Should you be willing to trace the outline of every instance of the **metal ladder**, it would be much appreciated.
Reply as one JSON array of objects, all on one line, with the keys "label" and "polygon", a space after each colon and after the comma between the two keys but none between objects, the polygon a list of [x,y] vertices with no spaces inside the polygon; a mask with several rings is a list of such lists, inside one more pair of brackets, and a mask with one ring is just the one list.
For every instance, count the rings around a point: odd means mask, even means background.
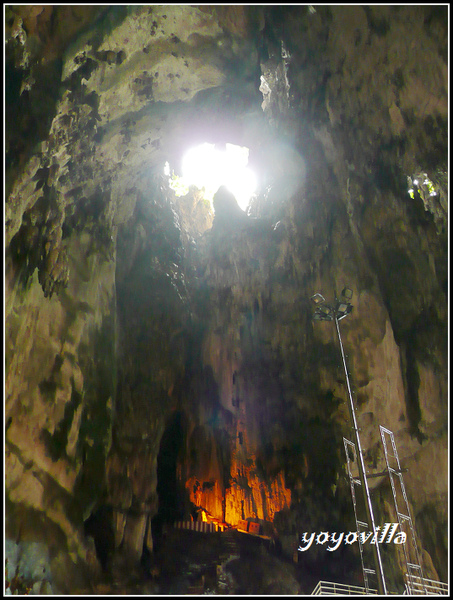
[{"label": "metal ladder", "polygon": [[[383,445],[387,469],[391,485],[393,496],[395,509],[401,532],[406,533],[406,542],[402,544],[407,572],[407,576],[409,584],[407,589],[409,594],[416,593],[428,594],[425,584],[417,545],[414,525],[410,514],[410,510],[403,480],[402,472],[397,451],[393,432],[380,425],[380,432]],[[410,582],[416,580],[422,583],[412,589],[411,588]],[[386,439],[386,435],[390,439],[390,444]]]},{"label": "metal ladder", "polygon": [[[363,532],[369,532],[369,524],[362,517],[366,514],[364,506],[360,508],[358,505],[355,486],[362,486],[360,478],[352,473],[352,465],[353,461],[357,466],[357,456],[355,444],[343,437],[344,446],[347,459],[347,465],[355,518],[358,537],[359,547],[362,567],[366,594],[376,593],[376,581],[369,581],[372,579],[377,580],[376,570],[366,566],[366,561],[364,557],[364,550],[360,533]],[[348,448],[352,451],[353,459],[351,460],[350,454]],[[362,493],[358,493],[358,498],[362,499]]]}]

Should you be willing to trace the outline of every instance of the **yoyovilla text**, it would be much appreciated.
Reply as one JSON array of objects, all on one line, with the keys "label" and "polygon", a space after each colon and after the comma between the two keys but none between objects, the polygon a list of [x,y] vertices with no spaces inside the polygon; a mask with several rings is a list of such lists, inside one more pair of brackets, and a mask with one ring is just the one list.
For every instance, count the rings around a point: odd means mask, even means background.
[{"label": "yoyovilla text", "polygon": [[308,550],[314,542],[318,545],[328,544],[325,549],[330,552],[337,550],[341,543],[350,545],[358,541],[362,544],[368,543],[373,544],[391,543],[402,544],[406,543],[406,533],[400,531],[396,533],[399,523],[385,523],[384,527],[377,526],[374,532],[350,532],[346,534],[344,532],[338,533],[321,532],[317,534],[304,532],[299,546],[298,551],[304,552]]}]

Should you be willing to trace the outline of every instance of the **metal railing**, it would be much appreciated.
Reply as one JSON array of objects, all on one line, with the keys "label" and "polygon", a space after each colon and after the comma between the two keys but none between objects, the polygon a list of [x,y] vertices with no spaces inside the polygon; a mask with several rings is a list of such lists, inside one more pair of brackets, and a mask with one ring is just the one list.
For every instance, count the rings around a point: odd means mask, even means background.
[{"label": "metal railing", "polygon": [[378,589],[368,589],[368,592],[365,587],[343,584],[332,582],[323,581],[319,581],[313,591],[311,595],[378,595]]},{"label": "metal railing", "polygon": [[[406,589],[402,595],[448,595],[448,584],[443,582],[424,578],[422,582],[419,577],[412,575],[406,576]],[[311,595],[378,595],[378,589],[367,589],[361,586],[350,585],[324,581],[319,581]],[[397,592],[386,592],[390,595],[401,595]]]},{"label": "metal railing", "polygon": [[443,582],[438,581],[425,578],[422,581],[420,577],[412,575],[406,575],[406,590],[403,595],[448,595],[448,584]]}]

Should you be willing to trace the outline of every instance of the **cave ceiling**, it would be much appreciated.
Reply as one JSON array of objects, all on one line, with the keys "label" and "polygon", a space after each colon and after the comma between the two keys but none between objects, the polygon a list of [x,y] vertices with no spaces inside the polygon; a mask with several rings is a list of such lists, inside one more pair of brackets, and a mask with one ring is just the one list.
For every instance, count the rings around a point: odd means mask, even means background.
[{"label": "cave ceiling", "polygon": [[[353,312],[341,325],[368,469],[375,474],[385,467],[379,424],[393,430],[407,473],[404,478],[417,524],[425,576],[447,579],[448,429],[448,6],[164,5],[5,5],[5,463],[7,551],[27,585],[68,594],[85,589],[116,565],[140,564],[158,551],[163,525],[198,514],[218,524],[256,520],[266,535],[278,536],[284,556],[292,560],[299,532],[332,527],[351,529],[351,497],[346,479],[342,437],[350,435],[345,384],[334,327],[313,321],[309,297],[320,291],[329,300],[345,286],[353,289]],[[177,187],[185,151],[202,143],[247,147],[258,185],[245,213],[228,190],[220,187],[212,202],[194,186],[180,194]],[[361,558],[352,551],[330,565],[318,550],[296,565],[281,588],[247,588],[236,571],[236,588],[251,593],[308,593],[316,572],[339,578]],[[370,479],[379,519],[392,519],[391,487],[377,478]],[[31,544],[38,544],[50,578],[30,574],[26,561]],[[401,586],[402,563],[385,554],[391,585]]]}]

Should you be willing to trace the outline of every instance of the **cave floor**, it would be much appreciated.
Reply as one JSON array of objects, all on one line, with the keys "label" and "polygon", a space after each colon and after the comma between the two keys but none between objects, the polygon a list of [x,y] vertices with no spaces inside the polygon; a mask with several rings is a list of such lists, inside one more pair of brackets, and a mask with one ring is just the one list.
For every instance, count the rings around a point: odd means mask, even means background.
[{"label": "cave floor", "polygon": [[201,533],[183,530],[170,530],[151,559],[142,571],[119,569],[114,570],[100,583],[92,588],[89,593],[97,595],[142,595],[146,594],[177,595],[210,595],[301,594],[301,586],[298,581],[296,565],[282,556],[265,540],[240,533],[234,530],[224,533]]}]

